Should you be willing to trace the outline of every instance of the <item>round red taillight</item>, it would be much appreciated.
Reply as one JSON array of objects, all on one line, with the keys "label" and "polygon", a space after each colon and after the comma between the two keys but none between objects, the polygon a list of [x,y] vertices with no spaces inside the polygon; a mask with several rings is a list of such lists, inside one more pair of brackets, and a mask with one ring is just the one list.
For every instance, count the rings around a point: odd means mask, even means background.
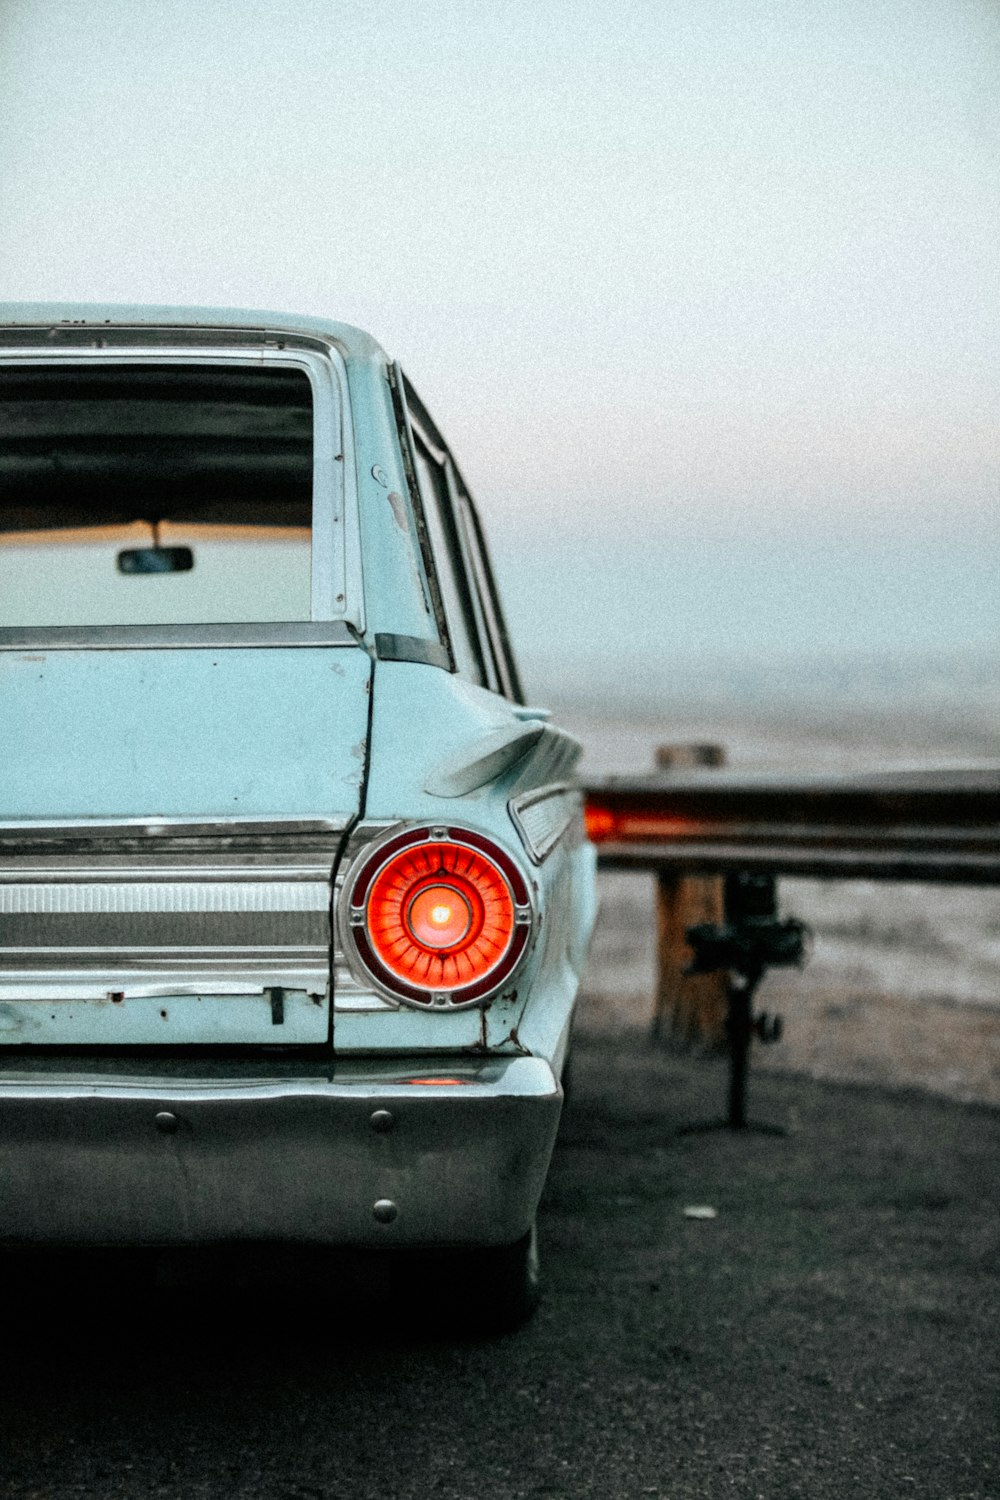
[{"label": "round red taillight", "polygon": [[368,858],[350,884],[348,912],[354,946],[370,974],[393,993],[418,1002],[454,1005],[480,999],[494,991],[512,971],[526,945],[532,919],[527,888],[513,861],[490,841],[471,832],[423,828],[398,837]]}]

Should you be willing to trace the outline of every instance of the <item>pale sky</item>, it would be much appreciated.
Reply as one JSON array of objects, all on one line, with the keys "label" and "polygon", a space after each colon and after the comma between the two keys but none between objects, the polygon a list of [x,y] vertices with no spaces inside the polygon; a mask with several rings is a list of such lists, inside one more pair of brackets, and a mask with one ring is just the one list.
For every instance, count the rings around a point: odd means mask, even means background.
[{"label": "pale sky", "polygon": [[[996,405],[1000,308],[1000,8],[986,0],[582,0],[503,4],[303,0],[0,0],[0,298],[255,305],[327,315],[365,326],[401,359],[451,441],[508,564],[529,549],[532,563],[507,586],[528,629],[549,628],[528,597],[554,566],[564,567],[574,632],[594,618],[593,595],[660,640],[725,646],[723,630],[699,637],[700,577],[742,600],[744,638],[837,647],[924,630],[930,644],[983,645],[994,633],[1000,592],[986,561],[1000,531]],[[782,549],[797,577],[791,595],[766,583]],[[893,554],[918,592],[895,614]],[[745,614],[757,578],[758,612]]]}]

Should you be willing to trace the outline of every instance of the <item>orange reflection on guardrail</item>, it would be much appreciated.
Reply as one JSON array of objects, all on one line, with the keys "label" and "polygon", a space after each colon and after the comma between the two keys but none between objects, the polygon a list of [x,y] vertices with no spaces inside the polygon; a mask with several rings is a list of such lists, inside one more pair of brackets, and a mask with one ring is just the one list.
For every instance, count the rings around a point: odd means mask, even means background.
[{"label": "orange reflection on guardrail", "polygon": [[700,825],[696,821],[659,811],[651,807],[613,808],[601,803],[588,801],[585,806],[585,826],[587,835],[594,844],[606,843],[663,841],[689,834]]}]

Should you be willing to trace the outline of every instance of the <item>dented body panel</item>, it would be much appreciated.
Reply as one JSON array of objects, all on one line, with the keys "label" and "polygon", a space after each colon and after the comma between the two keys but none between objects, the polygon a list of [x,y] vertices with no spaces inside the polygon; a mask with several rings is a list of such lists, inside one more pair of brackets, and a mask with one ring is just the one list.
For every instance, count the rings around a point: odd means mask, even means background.
[{"label": "dented body panel", "polygon": [[[594,915],[594,862],[573,777],[579,747],[541,711],[524,706],[478,517],[446,443],[400,371],[368,336],[342,325],[272,314],[157,309],[24,307],[0,309],[0,397],[10,438],[0,454],[0,572],[17,582],[21,559],[43,581],[52,556],[67,596],[28,600],[23,620],[15,587],[0,621],[0,736],[7,748],[0,821],[0,1242],[171,1243],[234,1238],[293,1238],[357,1244],[505,1244],[524,1235],[533,1218],[556,1128],[575,997]],[[486,978],[449,993],[396,981],[391,964],[415,942],[424,974],[437,951],[425,925],[439,910],[451,920],[512,922],[477,948]],[[429,916],[411,917],[373,958],[374,875],[408,848],[449,854],[498,889],[428,865]]]}]

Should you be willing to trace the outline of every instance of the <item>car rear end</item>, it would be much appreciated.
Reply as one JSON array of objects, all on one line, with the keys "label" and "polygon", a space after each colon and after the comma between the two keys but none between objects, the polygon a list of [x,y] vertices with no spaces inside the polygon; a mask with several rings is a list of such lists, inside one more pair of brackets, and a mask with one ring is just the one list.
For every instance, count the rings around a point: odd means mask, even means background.
[{"label": "car rear end", "polygon": [[[6,435],[0,460],[0,707],[8,752],[0,824],[0,1242],[174,1244],[277,1239],[363,1245],[510,1245],[530,1229],[558,1124],[562,1060],[589,917],[585,898],[575,924],[566,914],[567,885],[590,889],[577,805],[564,780],[573,750],[494,683],[461,681],[407,453],[398,379],[372,341],[346,328],[265,317],[9,308],[0,339],[0,394]],[[542,858],[515,813],[547,800],[560,828]]]}]

